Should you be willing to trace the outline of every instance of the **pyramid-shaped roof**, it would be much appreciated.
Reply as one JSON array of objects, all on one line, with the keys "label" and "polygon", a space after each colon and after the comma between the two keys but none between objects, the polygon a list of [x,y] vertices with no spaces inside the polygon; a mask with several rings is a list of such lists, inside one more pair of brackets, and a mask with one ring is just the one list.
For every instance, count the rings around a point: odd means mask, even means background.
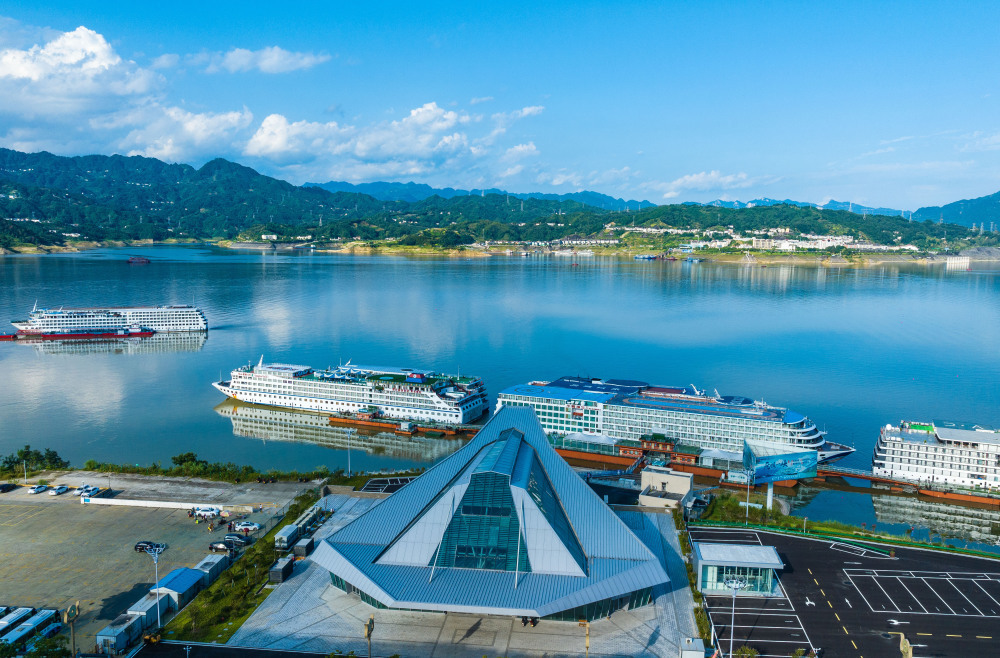
[{"label": "pyramid-shaped roof", "polygon": [[668,581],[657,558],[550,446],[532,409],[504,406],[468,444],[323,541],[311,559],[388,607],[542,616],[650,587]]}]

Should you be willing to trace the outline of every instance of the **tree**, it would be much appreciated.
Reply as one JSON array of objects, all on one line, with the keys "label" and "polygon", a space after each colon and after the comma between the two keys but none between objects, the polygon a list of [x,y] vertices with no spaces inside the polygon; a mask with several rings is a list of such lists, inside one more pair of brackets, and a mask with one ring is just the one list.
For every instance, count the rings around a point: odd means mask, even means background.
[{"label": "tree", "polygon": [[65,636],[58,635],[53,637],[43,639],[37,642],[31,650],[25,654],[25,658],[70,658],[71,654],[70,650],[66,645],[67,641]]}]

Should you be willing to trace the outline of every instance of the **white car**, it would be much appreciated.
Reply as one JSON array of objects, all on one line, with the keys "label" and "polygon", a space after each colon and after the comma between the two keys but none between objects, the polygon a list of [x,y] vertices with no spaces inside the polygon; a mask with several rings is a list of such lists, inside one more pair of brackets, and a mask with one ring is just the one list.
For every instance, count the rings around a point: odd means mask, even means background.
[{"label": "white car", "polygon": [[261,525],[257,523],[248,521],[239,521],[234,526],[234,530],[239,532],[243,532],[244,530],[248,530],[251,532],[255,532],[261,529]]},{"label": "white car", "polygon": [[195,516],[205,519],[211,519],[215,517],[220,515],[221,511],[219,509],[212,507],[195,507],[194,512]]},{"label": "white car", "polygon": [[80,496],[84,494],[89,488],[90,490],[90,485],[84,484],[80,484],[73,492],[73,496]]},{"label": "white car", "polygon": [[62,494],[69,490],[67,486],[60,485],[48,491],[50,496],[57,496]]},{"label": "white car", "polygon": [[31,487],[28,491],[29,494],[37,494],[46,491],[48,488],[48,486],[39,484]]}]

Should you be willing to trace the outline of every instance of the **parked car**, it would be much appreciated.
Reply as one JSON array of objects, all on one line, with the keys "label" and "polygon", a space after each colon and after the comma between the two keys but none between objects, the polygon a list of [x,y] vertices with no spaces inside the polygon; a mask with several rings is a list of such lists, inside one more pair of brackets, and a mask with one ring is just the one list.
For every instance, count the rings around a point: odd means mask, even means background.
[{"label": "parked car", "polygon": [[53,496],[57,496],[62,494],[69,490],[68,486],[60,485],[48,491],[49,495]]},{"label": "parked car", "polygon": [[224,541],[216,541],[209,544],[209,550],[214,553],[217,552],[225,552],[227,553],[235,547],[232,544]]},{"label": "parked car", "polygon": [[134,549],[137,552],[153,552],[160,553],[166,549],[166,544],[145,540],[141,540],[135,544]]},{"label": "parked car", "polygon": [[48,486],[39,484],[29,488],[28,493],[31,494],[37,494],[46,491],[48,488]]},{"label": "parked car", "polygon": [[195,516],[205,519],[211,519],[219,515],[221,511],[217,508],[211,507],[195,507],[194,512]]},{"label": "parked car", "polygon": [[224,541],[230,542],[237,546],[244,546],[252,542],[250,539],[240,534],[232,533],[224,535]]},{"label": "parked car", "polygon": [[17,488],[16,484],[8,483],[0,483],[0,493],[5,493],[13,490]]},{"label": "parked car", "polygon": [[73,496],[80,496],[84,494],[87,490],[91,488],[90,485],[84,484],[80,484],[73,492]]},{"label": "parked car", "polygon": [[234,527],[235,530],[241,532],[245,530],[249,530],[251,532],[255,532],[261,529],[261,525],[257,523],[248,521],[240,521],[235,524]]}]

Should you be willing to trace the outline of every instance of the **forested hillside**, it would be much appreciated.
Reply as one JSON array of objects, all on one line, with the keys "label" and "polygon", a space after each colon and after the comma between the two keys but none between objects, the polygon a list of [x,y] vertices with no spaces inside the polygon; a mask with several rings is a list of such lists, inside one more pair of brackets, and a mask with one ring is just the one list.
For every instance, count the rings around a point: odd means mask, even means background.
[{"label": "forested hillside", "polygon": [[965,227],[928,221],[912,222],[902,218],[784,205],[733,209],[684,204],[657,206],[630,212],[607,210],[569,199],[521,198],[500,194],[457,196],[447,199],[435,195],[416,202],[380,200],[366,194],[297,186],[260,174],[250,168],[218,158],[198,168],[141,157],[105,156],[61,157],[46,153],[27,154],[0,148],[0,248],[21,244],[53,245],[78,240],[117,240],[185,238],[222,238],[259,239],[262,234],[276,234],[285,239],[307,234],[315,240],[392,240],[404,244],[450,247],[485,240],[551,240],[568,236],[618,235],[605,226],[641,226],[704,229],[733,227],[740,232],[785,226],[803,234],[847,234],[885,244],[913,244],[926,249],[953,248],[972,245],[996,246],[996,235],[976,237]]}]

